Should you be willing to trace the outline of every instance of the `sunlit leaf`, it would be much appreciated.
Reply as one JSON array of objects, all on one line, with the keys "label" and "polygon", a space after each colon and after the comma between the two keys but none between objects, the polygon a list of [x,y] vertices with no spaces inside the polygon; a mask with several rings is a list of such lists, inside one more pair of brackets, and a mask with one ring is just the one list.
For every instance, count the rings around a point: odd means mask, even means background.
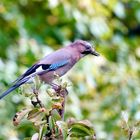
[{"label": "sunlit leaf", "polygon": [[15,126],[19,125],[19,124],[21,121],[25,116],[26,115],[30,112],[31,109],[24,109],[16,113],[13,119],[13,123]]},{"label": "sunlit leaf", "polygon": [[24,95],[26,97],[33,97],[34,96],[33,91],[33,89],[32,89],[30,84],[25,84],[21,86],[20,89],[20,94],[21,92],[23,96]]},{"label": "sunlit leaf", "polygon": [[59,120],[61,120],[61,116],[60,115],[56,109],[53,109],[51,112],[51,113],[53,117],[56,121]]},{"label": "sunlit leaf", "polygon": [[56,123],[58,127],[58,128],[61,132],[64,140],[66,140],[66,139],[68,135],[68,128],[67,124],[63,121],[56,121]]},{"label": "sunlit leaf", "polygon": [[60,96],[56,96],[52,98],[52,100],[54,103],[59,102],[63,102],[64,100],[65,99]]},{"label": "sunlit leaf", "polygon": [[44,115],[43,113],[38,110],[40,109],[36,109],[36,108],[32,110],[31,110],[28,115],[27,119],[31,121],[32,122],[36,123],[41,121]]},{"label": "sunlit leaf", "polygon": [[40,77],[36,75],[33,80],[34,81],[34,85],[36,90],[39,90],[41,86],[41,82],[39,78]]},{"label": "sunlit leaf", "polygon": [[51,130],[55,128],[55,122],[52,116],[49,116],[49,126]]},{"label": "sunlit leaf", "polygon": [[52,89],[47,89],[46,93],[47,91],[47,93],[50,97],[54,97],[56,94],[54,90]]},{"label": "sunlit leaf", "polygon": [[78,137],[93,136],[94,135],[94,131],[92,127],[90,127],[87,125],[83,123],[79,123],[81,122],[72,124],[69,130],[70,136],[73,137]]},{"label": "sunlit leaf", "polygon": [[39,129],[39,138],[37,139],[42,140],[44,131],[45,131],[45,125],[41,125]]},{"label": "sunlit leaf", "polygon": [[45,120],[38,121],[38,120],[34,122],[35,126],[40,126],[46,124],[48,122]]}]

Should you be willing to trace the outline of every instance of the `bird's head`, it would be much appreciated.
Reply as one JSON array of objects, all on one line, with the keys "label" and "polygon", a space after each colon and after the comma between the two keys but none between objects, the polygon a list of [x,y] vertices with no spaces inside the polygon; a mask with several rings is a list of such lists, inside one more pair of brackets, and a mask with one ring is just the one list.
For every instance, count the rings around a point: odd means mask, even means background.
[{"label": "bird's head", "polygon": [[91,54],[92,55],[99,56],[99,55],[92,46],[89,42],[81,40],[76,40],[73,44],[72,46],[76,49],[76,52],[77,50],[79,54],[80,52],[81,57]]}]

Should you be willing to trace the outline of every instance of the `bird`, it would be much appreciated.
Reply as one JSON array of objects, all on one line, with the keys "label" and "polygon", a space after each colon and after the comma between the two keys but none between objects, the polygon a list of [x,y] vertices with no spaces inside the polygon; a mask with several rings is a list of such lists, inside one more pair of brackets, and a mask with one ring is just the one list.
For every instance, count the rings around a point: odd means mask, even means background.
[{"label": "bird", "polygon": [[64,47],[63,47],[49,54],[42,59],[37,62],[27,70],[27,71],[14,81],[13,85],[10,88],[0,95],[0,99],[1,99],[13,91],[17,88],[26,83],[31,82],[33,78],[37,75],[39,76],[40,80],[45,82],[46,84],[53,85],[53,81],[55,78],[54,73],[55,73],[61,77],[62,76],[68,72],[81,58],[90,54],[92,55],[99,56],[99,55],[92,46],[92,44],[87,41],[81,40],[77,40]]}]

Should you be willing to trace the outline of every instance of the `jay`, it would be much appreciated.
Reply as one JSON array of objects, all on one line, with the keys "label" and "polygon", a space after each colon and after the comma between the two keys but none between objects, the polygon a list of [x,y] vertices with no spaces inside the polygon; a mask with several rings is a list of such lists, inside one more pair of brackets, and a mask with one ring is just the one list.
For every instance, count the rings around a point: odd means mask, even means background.
[{"label": "jay", "polygon": [[69,45],[58,50],[46,56],[42,59],[40,60],[32,66],[22,75],[16,80],[12,86],[1,95],[0,94],[0,99],[7,95],[14,90],[22,85],[22,84],[27,83],[32,81],[32,78],[38,75],[40,79],[41,80],[48,84],[52,85],[55,77],[54,74],[54,72],[60,76],[60,77],[62,76],[70,70],[80,59],[89,54],[97,56],[99,55],[92,47],[92,46],[89,42],[81,40],[77,40]]}]

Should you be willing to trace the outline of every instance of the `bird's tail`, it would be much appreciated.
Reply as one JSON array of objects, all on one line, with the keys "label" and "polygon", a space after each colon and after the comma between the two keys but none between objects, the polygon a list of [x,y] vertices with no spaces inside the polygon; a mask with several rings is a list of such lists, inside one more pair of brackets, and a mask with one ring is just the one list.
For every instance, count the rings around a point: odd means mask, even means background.
[{"label": "bird's tail", "polygon": [[21,85],[15,85],[11,87],[7,90],[1,95],[0,94],[0,99],[1,99],[7,95]]},{"label": "bird's tail", "polygon": [[18,81],[12,86],[1,95],[0,96],[0,100],[7,95],[20,86],[29,80],[29,78],[24,79],[20,80],[22,81]]}]

